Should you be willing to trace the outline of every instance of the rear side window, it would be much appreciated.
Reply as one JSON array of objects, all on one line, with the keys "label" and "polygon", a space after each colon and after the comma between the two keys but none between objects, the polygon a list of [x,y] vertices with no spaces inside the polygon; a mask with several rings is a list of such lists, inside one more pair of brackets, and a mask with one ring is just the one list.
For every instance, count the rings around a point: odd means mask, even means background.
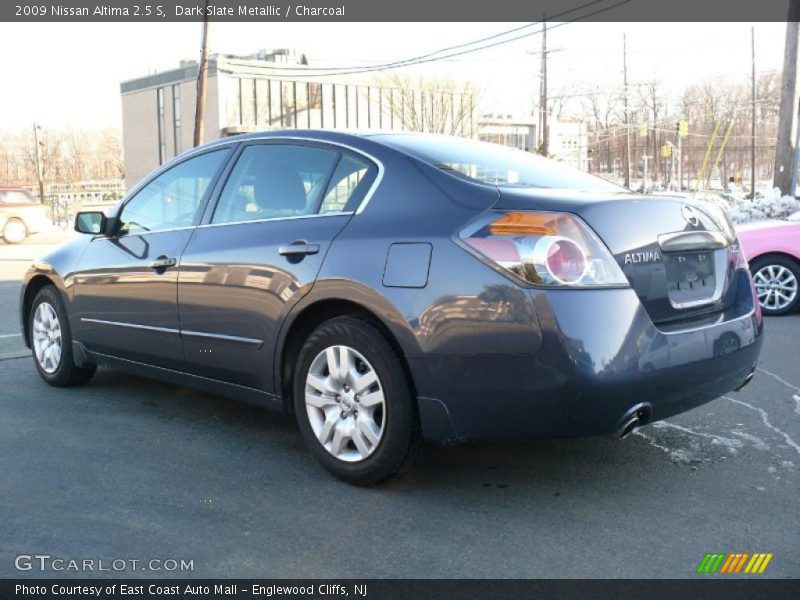
[{"label": "rear side window", "polygon": [[251,145],[244,149],[230,175],[221,194],[212,219],[212,223],[228,223],[275,218],[283,218],[315,214],[340,156],[336,151],[311,146],[278,144]]},{"label": "rear side window", "polygon": [[320,214],[340,212],[347,210],[354,210],[351,200],[362,194],[362,188],[370,186],[372,178],[372,164],[360,159],[350,156],[342,156],[332,177],[326,194],[320,207]]}]

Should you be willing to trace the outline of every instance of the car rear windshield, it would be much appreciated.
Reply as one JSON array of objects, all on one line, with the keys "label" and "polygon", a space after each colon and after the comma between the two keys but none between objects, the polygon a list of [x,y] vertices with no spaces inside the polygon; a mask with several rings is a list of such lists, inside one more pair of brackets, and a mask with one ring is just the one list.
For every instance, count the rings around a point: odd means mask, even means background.
[{"label": "car rear windshield", "polygon": [[549,188],[616,193],[627,192],[625,188],[598,177],[568,166],[560,162],[521,150],[491,143],[452,137],[429,135],[388,134],[375,137],[381,141],[446,171],[473,181],[501,186]]}]

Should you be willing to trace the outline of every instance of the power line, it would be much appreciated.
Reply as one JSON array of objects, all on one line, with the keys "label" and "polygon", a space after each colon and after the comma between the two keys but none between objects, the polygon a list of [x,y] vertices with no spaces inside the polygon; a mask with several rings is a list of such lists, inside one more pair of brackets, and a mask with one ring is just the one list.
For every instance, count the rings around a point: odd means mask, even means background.
[{"label": "power line", "polygon": [[[305,74],[311,72],[346,71],[359,69],[376,69],[393,68],[425,59],[441,54],[464,48],[502,37],[537,25],[541,25],[543,21],[537,21],[496,33],[485,37],[444,48],[414,57],[372,65],[337,67],[314,67],[299,70],[295,67],[288,67],[263,65],[263,68],[279,71],[299,71]],[[549,20],[553,20],[590,6],[603,2],[608,0],[592,0],[583,4],[561,12],[550,17]]]},{"label": "power line", "polygon": [[[344,67],[333,72],[314,70],[305,69],[299,70],[295,67],[276,67],[265,65],[259,67],[263,69],[294,73],[290,77],[295,78],[318,77],[322,75],[331,76],[349,75],[389,70],[433,62],[464,55],[503,45],[540,34],[544,29],[538,30],[488,44],[439,56],[435,56],[451,50],[445,49],[410,59],[403,60],[365,67]],[[608,11],[628,3],[633,0],[621,0],[613,4],[553,25],[549,29],[555,29]],[[595,0],[550,17],[548,21],[590,6],[607,0]],[[523,27],[529,27],[542,24],[539,22],[535,22],[488,38],[499,37],[519,30]],[[452,47],[453,50],[482,42],[476,41]],[[333,66],[328,69],[337,69]]]}]

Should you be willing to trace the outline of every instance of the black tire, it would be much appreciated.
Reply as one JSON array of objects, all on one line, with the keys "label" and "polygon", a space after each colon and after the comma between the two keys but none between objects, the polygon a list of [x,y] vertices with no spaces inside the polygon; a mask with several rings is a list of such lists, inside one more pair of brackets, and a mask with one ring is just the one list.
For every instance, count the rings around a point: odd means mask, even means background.
[{"label": "black tire", "polygon": [[[40,376],[46,383],[58,387],[66,387],[80,385],[89,381],[96,371],[96,366],[86,367],[79,367],[75,365],[72,345],[72,339],[69,324],[61,295],[53,285],[47,285],[40,290],[35,297],[30,309],[28,321],[28,329],[34,363]],[[36,355],[36,349],[34,341],[34,320],[38,307],[44,303],[48,303],[53,309],[58,320],[61,334],[61,356],[57,367],[52,373],[45,370]]]},{"label": "black tire", "polygon": [[[346,482],[357,485],[374,485],[398,476],[407,470],[422,455],[425,445],[422,439],[416,405],[406,373],[400,358],[382,333],[368,321],[357,317],[346,316],[332,319],[319,326],[308,338],[298,356],[293,385],[294,409],[302,436],[313,454],[329,472]],[[383,430],[382,437],[367,457],[356,462],[341,460],[329,452],[318,439],[311,425],[305,401],[306,380],[315,358],[328,347],[344,344],[357,351],[368,361],[378,378],[384,396]]]},{"label": "black tire", "polygon": [[[3,228],[3,239],[8,244],[16,244],[20,243],[26,239],[29,233],[26,224],[20,219],[15,217],[7,220]],[[23,234],[21,238],[15,238],[9,234],[10,228],[11,226],[22,227]]]},{"label": "black tire", "polygon": [[[771,266],[782,267],[789,270],[793,274],[796,285],[800,282],[800,264],[796,261],[788,257],[779,255],[772,254],[759,257],[753,260],[750,264],[750,271],[755,281],[757,273],[761,270]],[[780,308],[771,308],[761,301],[762,313],[766,316],[779,316],[791,313],[797,309],[800,305],[800,288],[795,292],[793,300],[786,305]]]}]

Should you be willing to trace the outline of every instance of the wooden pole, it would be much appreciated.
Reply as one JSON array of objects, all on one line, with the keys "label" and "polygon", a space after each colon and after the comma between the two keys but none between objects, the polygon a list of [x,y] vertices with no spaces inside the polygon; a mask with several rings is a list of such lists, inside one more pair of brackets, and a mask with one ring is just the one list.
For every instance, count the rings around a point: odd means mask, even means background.
[{"label": "wooden pole", "polygon": [[779,188],[782,194],[793,194],[795,186],[792,177],[793,158],[797,134],[798,102],[800,96],[797,84],[798,58],[798,34],[800,30],[800,0],[790,0],[789,16],[786,29],[786,33],[779,119],[778,137],[776,149],[773,183],[775,187]]},{"label": "wooden pole", "polygon": [[196,147],[202,144],[204,140],[204,121],[207,91],[206,90],[208,63],[208,31],[209,27],[208,10],[209,0],[205,0],[205,6],[202,35],[201,58],[198,73],[194,136],[194,146]]},{"label": "wooden pole", "polygon": [[[45,204],[43,169],[40,144],[38,133],[39,127],[35,122],[33,126],[35,147],[35,154],[39,195],[40,203]],[[55,216],[51,211],[51,219],[54,220]]]},{"label": "wooden pole", "polygon": [[547,156],[549,144],[548,125],[547,69],[547,28],[545,15],[543,15],[542,22],[543,26],[542,33],[541,56],[540,77],[539,120],[538,120],[540,144],[539,151],[542,155]]}]

